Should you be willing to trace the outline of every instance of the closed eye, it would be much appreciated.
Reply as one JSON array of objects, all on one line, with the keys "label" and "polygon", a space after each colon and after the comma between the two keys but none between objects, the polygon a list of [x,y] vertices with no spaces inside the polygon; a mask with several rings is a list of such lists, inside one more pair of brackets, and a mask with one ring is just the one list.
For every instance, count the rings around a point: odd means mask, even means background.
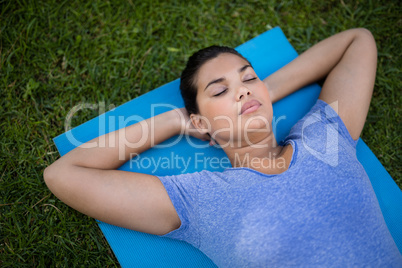
[{"label": "closed eye", "polygon": [[212,96],[215,96],[213,97],[219,96],[223,94],[228,90],[226,89],[224,89],[224,90]]},{"label": "closed eye", "polygon": [[252,77],[254,78],[247,79],[243,82],[249,82],[257,79],[257,77]]}]

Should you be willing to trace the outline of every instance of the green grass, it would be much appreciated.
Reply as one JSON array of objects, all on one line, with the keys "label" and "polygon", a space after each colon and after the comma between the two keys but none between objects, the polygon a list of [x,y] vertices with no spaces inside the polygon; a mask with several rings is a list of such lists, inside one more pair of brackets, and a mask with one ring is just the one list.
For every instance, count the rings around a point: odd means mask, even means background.
[{"label": "green grass", "polygon": [[[103,100],[107,106],[121,104],[178,77],[188,56],[197,49],[213,44],[222,44],[234,47],[277,25],[281,27],[297,51],[301,52],[325,37],[348,28],[365,27],[371,30],[376,39],[379,53],[378,72],[373,99],[362,137],[373,151],[400,187],[402,187],[401,166],[401,76],[402,12],[399,1],[286,1],[249,1],[207,2],[177,1],[154,3],[150,1],[51,1],[12,0],[0,2],[0,144],[1,148],[0,171],[0,267],[13,267],[93,266],[100,267],[119,266],[117,261],[94,220],[69,208],[51,194],[42,180],[43,169],[59,157],[51,138],[64,132],[64,121],[69,109],[81,102],[97,103]],[[73,121],[75,126],[97,115],[93,111],[80,113]]]}]

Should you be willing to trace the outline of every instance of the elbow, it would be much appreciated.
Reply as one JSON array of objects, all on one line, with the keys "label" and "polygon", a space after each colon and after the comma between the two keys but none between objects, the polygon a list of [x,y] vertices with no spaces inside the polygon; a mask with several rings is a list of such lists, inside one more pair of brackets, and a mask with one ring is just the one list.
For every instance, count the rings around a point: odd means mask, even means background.
[{"label": "elbow", "polygon": [[52,166],[48,166],[48,168],[47,166],[43,172],[43,178],[46,184],[48,184],[48,183],[50,180],[52,176]]},{"label": "elbow", "polygon": [[371,31],[366,28],[357,28],[355,29],[361,33],[359,34],[362,34],[370,36],[373,38],[373,36],[371,32]]},{"label": "elbow", "polygon": [[377,55],[378,55],[376,43],[373,35],[368,29],[364,28],[356,28],[358,29],[354,29],[355,33],[354,38],[354,42],[358,43],[360,55],[364,55],[365,59],[369,61],[371,65],[376,66],[377,64]]},{"label": "elbow", "polygon": [[358,31],[358,37],[364,39],[367,43],[377,55],[377,49],[375,39],[371,31],[365,28],[357,28],[356,31]]},{"label": "elbow", "polygon": [[65,174],[65,168],[57,159],[57,161],[53,163],[44,170],[43,174],[43,178],[45,183],[52,193],[56,194],[55,193],[60,186],[63,178],[62,179],[64,172]]},{"label": "elbow", "polygon": [[43,173],[43,178],[45,183],[49,189],[53,192],[52,190],[53,186],[52,185],[57,177],[57,173],[56,173],[54,165],[55,163],[54,163],[46,168],[45,169]]}]

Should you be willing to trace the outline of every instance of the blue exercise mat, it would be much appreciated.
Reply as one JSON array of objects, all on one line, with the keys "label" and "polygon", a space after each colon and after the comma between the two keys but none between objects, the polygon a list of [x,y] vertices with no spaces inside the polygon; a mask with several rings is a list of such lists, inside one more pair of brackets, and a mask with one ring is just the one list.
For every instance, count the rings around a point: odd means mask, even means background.
[{"label": "blue exercise mat", "polygon": [[[100,227],[114,252],[122,267],[214,267],[213,262],[197,249],[186,243],[130,230],[99,222]],[[101,135],[135,123],[176,107],[184,107],[179,90],[179,80],[175,80],[97,117],[55,138],[54,141],[61,155],[65,154],[81,144]],[[123,165],[120,169],[130,171],[139,171],[145,173],[157,175],[167,175],[194,172],[206,169],[213,171],[221,171],[230,166],[229,161],[222,161],[226,156],[222,150],[214,147],[210,147],[207,143],[190,137],[173,137],[157,148],[153,148],[147,151]],[[402,251],[402,192],[375,156],[360,138],[357,147],[357,156],[367,172],[379,201],[382,212],[389,229],[401,253]],[[297,57],[297,53],[290,44],[280,28],[276,27],[239,46],[237,50],[249,60],[260,78],[264,78]],[[313,106],[317,99],[321,88],[315,83],[296,92],[274,104],[275,135],[278,141],[283,140],[289,132],[291,127]],[[217,160],[228,165],[217,165]]]}]

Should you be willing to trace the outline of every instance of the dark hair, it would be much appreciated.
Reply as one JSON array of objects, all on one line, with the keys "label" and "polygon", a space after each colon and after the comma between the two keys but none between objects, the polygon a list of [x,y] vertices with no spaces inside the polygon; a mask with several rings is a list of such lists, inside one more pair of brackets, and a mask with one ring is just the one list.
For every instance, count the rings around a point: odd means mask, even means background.
[{"label": "dark hair", "polygon": [[181,94],[184,101],[185,107],[188,113],[190,114],[194,113],[195,114],[199,112],[198,106],[196,101],[197,93],[196,76],[197,78],[198,71],[206,62],[217,57],[221,54],[226,53],[230,53],[240,57],[245,60],[249,63],[249,61],[238,52],[234,49],[229,47],[223,46],[218,46],[214,45],[209,47],[202,49],[196,52],[189,58],[186,66],[181,75],[180,88]]}]

